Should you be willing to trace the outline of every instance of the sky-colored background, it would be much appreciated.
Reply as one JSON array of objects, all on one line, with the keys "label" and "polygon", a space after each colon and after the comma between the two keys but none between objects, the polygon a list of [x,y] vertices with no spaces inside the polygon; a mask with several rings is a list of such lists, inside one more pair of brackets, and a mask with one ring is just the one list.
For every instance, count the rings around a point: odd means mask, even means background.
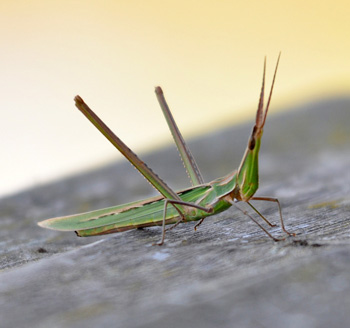
[{"label": "sky-colored background", "polygon": [[154,94],[154,86],[161,85],[179,126],[186,138],[253,116],[257,105],[264,55],[268,57],[268,77],[270,81],[278,53],[283,51],[270,115],[279,108],[332,95],[350,94],[350,1],[325,0],[293,1],[217,1],[116,0],[112,1],[22,0],[15,1],[1,0],[0,5],[0,45],[1,175],[0,196],[91,168],[119,158],[117,152],[74,107],[73,97],[78,93],[132,149],[141,154],[171,140]]}]

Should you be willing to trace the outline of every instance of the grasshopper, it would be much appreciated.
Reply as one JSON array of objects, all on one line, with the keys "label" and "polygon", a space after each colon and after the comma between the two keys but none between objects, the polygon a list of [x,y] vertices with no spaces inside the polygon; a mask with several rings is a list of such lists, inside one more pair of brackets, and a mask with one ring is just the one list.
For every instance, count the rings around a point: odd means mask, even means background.
[{"label": "grasshopper", "polygon": [[173,224],[172,228],[183,222],[194,221],[200,221],[195,225],[195,229],[203,222],[206,217],[222,212],[233,206],[247,216],[261,228],[274,241],[282,240],[273,236],[254,218],[235,203],[240,202],[246,202],[269,226],[274,227],[250,202],[252,200],[274,202],[278,206],[281,228],[288,235],[296,235],[287,231],[284,225],[280,203],[277,198],[267,197],[254,197],[259,185],[258,158],[264,127],[273,91],[280,55],[279,55],[276,65],[269,96],[264,110],[264,101],[266,58],[264,62],[263,77],[255,124],[248,140],[248,144],[238,169],[221,178],[205,183],[198,167],[175,122],[160,87],[155,87],[155,93],[172,134],[193,187],[175,192],[109,129],[105,124],[87,105],[80,96],[75,96],[75,105],[92,123],[135,167],[162,195],[142,200],[89,212],[44,220],[38,223],[42,227],[56,230],[69,231],[75,231],[77,235],[82,237],[109,234],[139,228],[154,226],[162,226],[162,233],[161,240],[157,244],[162,245],[165,239],[166,225]]}]

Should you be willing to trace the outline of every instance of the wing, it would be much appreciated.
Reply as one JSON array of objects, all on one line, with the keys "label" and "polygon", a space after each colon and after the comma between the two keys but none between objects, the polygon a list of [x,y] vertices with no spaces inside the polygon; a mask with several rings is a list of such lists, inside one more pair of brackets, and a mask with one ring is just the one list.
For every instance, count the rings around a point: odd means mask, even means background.
[{"label": "wing", "polygon": [[[163,220],[164,200],[163,196],[158,196],[143,200],[89,212],[67,216],[49,219],[38,223],[41,227],[57,230],[68,231],[78,231],[78,235],[83,236],[102,234],[128,230],[135,228],[149,226],[161,225]],[[194,187],[186,189],[177,193],[183,201],[193,203],[202,198],[210,187],[209,185],[201,185],[203,186]],[[179,215],[173,206],[168,206],[166,219],[166,223],[169,224],[176,221]]]}]

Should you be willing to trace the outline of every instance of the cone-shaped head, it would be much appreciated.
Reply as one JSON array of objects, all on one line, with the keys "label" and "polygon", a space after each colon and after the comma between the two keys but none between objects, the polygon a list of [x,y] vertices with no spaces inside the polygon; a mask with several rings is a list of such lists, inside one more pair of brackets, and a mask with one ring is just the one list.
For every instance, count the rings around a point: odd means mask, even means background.
[{"label": "cone-shaped head", "polygon": [[239,167],[237,177],[237,182],[240,192],[240,199],[247,201],[252,197],[258,188],[259,181],[258,176],[258,157],[263,130],[271,99],[280,56],[279,54],[268,100],[265,110],[264,109],[265,72],[266,70],[266,57],[264,63],[263,78],[258,108],[256,116],[256,121],[249,139],[246,151]]}]

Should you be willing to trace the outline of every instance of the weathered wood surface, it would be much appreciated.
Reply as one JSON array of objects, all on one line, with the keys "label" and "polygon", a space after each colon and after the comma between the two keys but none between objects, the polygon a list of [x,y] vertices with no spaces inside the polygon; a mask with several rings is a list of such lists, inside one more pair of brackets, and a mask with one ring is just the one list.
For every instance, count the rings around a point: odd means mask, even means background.
[{"label": "weathered wood surface", "polygon": [[[273,106],[267,121],[260,156],[260,188],[257,194],[279,197],[288,229],[298,232],[298,236],[275,244],[252,222],[233,209],[208,219],[194,232],[194,223],[183,224],[167,233],[164,247],[150,246],[160,238],[160,228],[152,228],[93,238],[77,238],[74,234],[45,230],[36,226],[36,222],[45,218],[100,208],[150,196],[154,192],[135,170],[124,162],[76,177],[40,187],[0,200],[0,309],[1,327],[282,327],[344,327],[350,324],[350,98],[338,98],[305,105],[296,110],[273,116]],[[207,180],[221,176],[237,167],[242,156],[252,123],[213,133],[191,142],[190,147]],[[176,189],[189,185],[175,149],[171,148],[141,157]],[[257,204],[270,220],[279,222],[277,208],[272,204],[262,204]],[[278,228],[270,229],[275,236],[283,236]]]}]

